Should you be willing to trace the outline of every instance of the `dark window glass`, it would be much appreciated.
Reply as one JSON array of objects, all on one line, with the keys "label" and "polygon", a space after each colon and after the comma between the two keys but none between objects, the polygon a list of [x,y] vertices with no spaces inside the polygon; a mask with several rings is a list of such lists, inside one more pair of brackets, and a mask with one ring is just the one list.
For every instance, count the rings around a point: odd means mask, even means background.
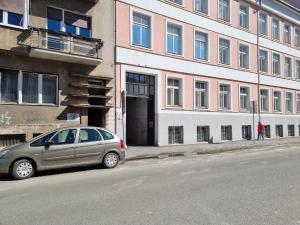
[{"label": "dark window glass", "polygon": [[101,133],[101,134],[105,141],[106,140],[114,139],[114,136],[108,132],[100,129],[97,130]]},{"label": "dark window glass", "polygon": [[4,11],[0,10],[0,23],[3,23],[3,12]]},{"label": "dark window glass", "polygon": [[8,12],[8,24],[18,26],[23,26],[23,20],[24,16],[20,14]]},{"label": "dark window glass", "polygon": [[80,36],[87,37],[87,38],[91,37],[91,33],[90,29],[82,28],[80,28]]},{"label": "dark window glass", "polygon": [[55,76],[47,75],[43,75],[43,84],[42,99],[42,103],[45,104],[57,104],[57,77]]},{"label": "dark window glass", "polygon": [[75,129],[66,129],[68,130],[63,130],[58,133],[54,136],[52,140],[51,140],[53,145],[70,144],[74,143],[76,135],[77,130]]},{"label": "dark window glass", "polygon": [[55,131],[56,132],[52,132],[46,135],[31,143],[30,146],[36,147],[39,146],[45,146],[53,135],[57,132]]},{"label": "dark window glass", "polygon": [[2,70],[0,69],[1,78],[0,83],[1,83],[0,90],[1,95],[0,98],[0,102],[17,102],[18,92],[18,71],[8,70]]},{"label": "dark window glass", "polygon": [[22,102],[25,103],[38,103],[38,75],[34,74],[25,73],[23,74],[23,78],[22,97]]},{"label": "dark window glass", "polygon": [[67,33],[76,34],[76,26],[72,25],[66,24],[66,31]]},{"label": "dark window glass", "polygon": [[81,129],[79,135],[79,143],[90,142],[98,141],[102,140],[102,138],[100,134],[96,130],[92,129]]}]

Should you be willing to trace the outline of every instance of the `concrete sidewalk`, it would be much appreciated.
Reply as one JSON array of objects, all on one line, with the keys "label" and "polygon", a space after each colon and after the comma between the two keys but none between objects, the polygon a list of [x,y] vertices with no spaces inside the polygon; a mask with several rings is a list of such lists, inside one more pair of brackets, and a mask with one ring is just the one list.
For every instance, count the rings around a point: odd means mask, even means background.
[{"label": "concrete sidewalk", "polygon": [[231,141],[220,143],[212,144],[204,143],[193,145],[176,145],[160,147],[150,146],[129,146],[126,152],[126,161],[138,160],[147,159],[162,158],[178,156],[194,155],[207,154],[211,154],[229,151],[242,150],[248,150],[256,148],[278,146],[299,145],[300,148],[300,137],[291,137],[289,138],[285,138],[269,139],[262,141],[255,141],[255,145],[252,141]]}]

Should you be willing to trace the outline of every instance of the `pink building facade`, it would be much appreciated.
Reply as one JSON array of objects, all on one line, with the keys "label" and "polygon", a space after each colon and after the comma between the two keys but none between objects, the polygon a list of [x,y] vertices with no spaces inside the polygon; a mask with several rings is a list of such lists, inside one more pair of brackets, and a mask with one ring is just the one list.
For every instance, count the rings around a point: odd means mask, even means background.
[{"label": "pink building facade", "polygon": [[[300,136],[300,11],[283,1],[262,1],[261,5],[252,0],[116,0],[116,128],[118,135],[126,137],[128,144],[168,145],[173,144],[194,144],[204,142],[219,142],[231,140],[253,139],[256,135],[256,124],[260,119],[265,126],[265,137],[270,138],[294,136]],[[255,112],[253,127],[253,108]]]}]

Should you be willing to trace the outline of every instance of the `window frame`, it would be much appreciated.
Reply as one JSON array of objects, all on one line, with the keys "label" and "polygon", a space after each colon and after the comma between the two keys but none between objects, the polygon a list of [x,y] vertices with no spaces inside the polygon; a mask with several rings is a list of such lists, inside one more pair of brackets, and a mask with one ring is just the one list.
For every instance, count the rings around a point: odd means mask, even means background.
[{"label": "window frame", "polygon": [[[94,128],[83,127],[79,128],[78,138],[76,143],[81,144],[92,143],[101,142],[105,141],[101,133],[95,128]],[[81,130],[92,130],[96,131],[99,135],[100,138],[101,136],[101,140],[88,141],[84,142],[80,142],[80,134]]]},{"label": "window frame", "polygon": [[208,16],[210,16],[210,3],[209,5],[210,1],[211,0],[205,0],[207,5],[207,13],[200,11],[196,9],[196,1],[198,0],[193,0],[193,4],[194,12],[202,14]]},{"label": "window frame", "polygon": [[[211,98],[210,93],[210,80],[197,78],[194,78],[194,96],[193,94],[194,98],[194,110],[196,110],[209,111],[210,109],[210,104],[211,106],[210,102]],[[196,102],[196,83],[198,82],[205,82],[207,86],[207,94],[206,99],[207,103],[207,107],[197,107]]]},{"label": "window frame", "polygon": [[[292,57],[285,56],[284,59],[284,77],[288,79],[292,79],[293,77],[293,61]],[[287,66],[286,61],[288,59],[290,63],[290,74],[286,74],[286,64]]]},{"label": "window frame", "polygon": [[[288,114],[293,114],[294,112],[294,93],[289,91],[285,91],[285,103],[284,101],[285,105],[285,113]],[[287,104],[287,99],[288,101],[287,96],[289,93],[291,97],[290,102],[290,104],[291,110],[288,109]]]},{"label": "window frame", "polygon": [[[66,31],[66,24],[64,20],[64,18],[65,12],[66,12],[78,15],[84,17],[89,18],[90,22],[90,37],[88,38],[92,38],[93,36],[93,28],[92,30],[93,21],[92,16],[87,15],[76,11],[69,10],[62,8],[49,4],[47,4],[46,7],[46,11],[48,7],[63,11],[62,12],[62,22],[60,26],[60,32],[62,32],[69,33],[67,32]],[[84,37],[80,35],[80,28],[79,30],[77,26],[76,28],[76,36],[82,37]],[[48,16],[47,11],[46,13],[46,29],[48,29],[48,25],[47,20],[48,20]]]},{"label": "window frame", "polygon": [[[184,78],[180,76],[176,75],[175,75],[169,74],[171,75],[166,75],[166,81],[165,83],[166,87],[165,91],[166,95],[166,108],[170,108],[170,109],[174,108],[178,108],[179,109],[184,108],[184,102],[185,104],[184,97],[184,90],[185,92],[184,85]],[[179,105],[169,105],[168,102],[168,87],[169,89],[168,80],[170,79],[174,79],[179,81]]]},{"label": "window frame", "polygon": [[[244,2],[239,2],[239,26],[240,28],[249,30],[250,26],[251,28],[250,23],[250,8],[249,4],[248,4]],[[246,7],[247,11],[246,20],[246,27],[242,26],[241,27],[240,18],[240,12],[241,14],[240,8],[241,6]]]},{"label": "window frame", "polygon": [[[232,85],[231,83],[223,82],[218,82],[218,110],[221,111],[231,111],[232,109],[233,100],[232,91]],[[229,101],[229,108],[222,108],[220,105],[220,87],[221,85],[225,85],[229,86],[230,90],[228,99]]]},{"label": "window frame", "polygon": [[[271,26],[271,37],[273,40],[280,41],[281,37],[280,39],[281,33],[281,29],[280,29],[281,27],[280,26],[281,22],[280,24],[280,19],[279,19],[276,17],[272,17]],[[276,21],[278,22],[278,29],[277,36],[279,37],[274,37],[273,34],[274,34],[273,31],[273,22]]]},{"label": "window frame", "polygon": [[[153,36],[154,24],[154,18],[153,14],[147,11],[133,7],[130,7],[130,43],[131,47],[140,48],[149,50],[153,50],[154,46]],[[139,45],[137,45],[133,44],[133,14],[136,13],[147,16],[150,18],[150,46],[149,48]]]},{"label": "window frame", "polygon": [[[251,86],[242,84],[239,84],[239,111],[244,112],[250,112],[251,106]],[[241,88],[245,88],[248,89],[248,103],[247,108],[241,108]]]},{"label": "window frame", "polygon": [[[231,48],[232,50],[232,45],[231,41],[232,42],[230,38],[222,36],[219,36],[218,39],[218,47],[217,45],[218,51],[218,65],[228,66],[232,66],[232,59],[231,56],[232,58]],[[228,41],[229,41],[229,62],[228,64],[224,63],[220,63],[220,39],[222,39]]]},{"label": "window frame", "polygon": [[[250,70],[251,67],[250,62],[251,55],[250,51],[251,47],[250,45],[243,42],[239,42],[238,47],[238,67],[242,69],[249,70]],[[246,46],[248,49],[248,59],[247,61],[248,67],[242,67],[240,61],[240,47],[241,45]]]},{"label": "window frame", "polygon": [[[267,12],[263,11],[259,11],[259,24],[258,22],[259,30],[259,35],[266,36],[268,36],[268,18],[269,16]],[[266,33],[261,33],[261,27],[260,23],[261,25],[260,20],[260,15],[265,15],[266,17],[266,22],[265,29]]]},{"label": "window frame", "polygon": [[[282,105],[282,92],[283,91],[274,89],[273,92],[273,102],[272,106],[273,104],[273,110],[271,110],[275,113],[281,113],[283,112]],[[279,108],[280,106],[279,110],[276,110],[275,107],[275,92],[281,93],[279,95]]]},{"label": "window frame", "polygon": [[[42,106],[59,106],[59,76],[54,74],[44,74],[26,71],[18,70],[13,70],[12,68],[12,71],[18,71],[17,82],[17,101],[15,102],[1,102],[0,100],[0,105],[14,104],[19,105],[30,105],[35,106],[33,105]],[[38,102],[36,103],[29,103],[23,102],[23,75],[24,73],[33,74],[31,75],[38,76]],[[55,96],[56,102],[55,104],[45,103],[43,103],[42,94],[43,96],[43,76],[51,76],[56,77],[56,92]],[[2,75],[0,70],[0,88],[1,86],[1,75]],[[0,90],[0,98],[1,96],[1,88]]]},{"label": "window frame", "polygon": [[[271,95],[270,93],[271,93],[269,88],[263,87],[261,87],[260,90],[259,94],[260,94],[260,104],[261,110],[260,108],[261,112],[270,112]],[[266,90],[267,92],[267,101],[268,105],[267,103],[268,109],[266,110],[265,111],[262,107],[263,104],[261,104],[262,103],[261,96],[262,96],[261,93],[262,90]]]},{"label": "window frame", "polygon": [[217,14],[217,18],[219,21],[223,21],[222,22],[231,24],[231,10],[232,12],[231,8],[231,4],[230,0],[228,0],[228,17],[229,15],[228,21],[223,19],[223,18],[220,17],[220,0],[218,0],[217,3],[218,4],[217,11],[218,9]]},{"label": "window frame", "polygon": [[[287,45],[291,45],[292,43],[292,35],[293,37],[292,33],[292,30],[293,26],[289,23],[285,22],[283,28],[283,43]],[[290,29],[289,30],[290,35],[289,36],[289,42],[286,41],[285,34],[286,36],[285,27],[288,26],[289,26]]]},{"label": "window frame", "polygon": [[172,4],[173,4],[183,7],[185,6],[185,0],[181,0],[182,2],[183,3],[178,3],[173,0],[166,0],[169,2]]},{"label": "window frame", "polygon": [[[18,26],[11,24],[8,23],[8,13],[11,11],[8,11],[0,9],[3,13],[3,18],[2,16],[3,21],[1,23],[0,21],[0,25],[7,26],[5,27],[10,27],[24,30],[28,29],[29,11],[29,0],[23,0],[24,2],[24,10],[23,14],[19,14],[19,15],[23,15],[23,26]],[[13,13],[15,12],[10,12]]]},{"label": "window frame", "polygon": [[[296,114],[300,114],[300,92],[296,92],[295,95],[295,102],[296,106],[295,104],[296,111]],[[298,97],[299,95],[299,99]]]},{"label": "window frame", "polygon": [[[194,55],[194,59],[200,61],[210,62],[210,33],[207,31],[201,29],[195,28],[194,29],[194,44],[193,42],[194,49],[193,47]],[[197,58],[196,55],[196,33],[198,33],[205,34],[207,37],[207,54],[206,59]]]},{"label": "window frame", "polygon": [[[295,41],[294,40],[294,45],[296,48],[300,48],[300,28],[299,27],[295,27],[295,33],[294,37]],[[296,37],[298,36],[298,40]],[[296,34],[298,33],[299,35]]]},{"label": "window frame", "polygon": [[[268,73],[269,71],[269,51],[267,49],[263,48],[259,48],[259,69],[260,73]],[[261,70],[261,65],[260,67],[261,63],[261,59],[260,52],[263,51],[267,53],[266,56],[266,71]]]},{"label": "window frame", "polygon": [[[272,52],[272,74],[276,76],[281,76],[282,72],[281,70],[282,68],[282,62],[281,58],[282,58],[280,53],[276,52]],[[278,61],[279,65],[278,63],[279,67],[279,73],[274,73],[274,55],[278,55],[279,57],[279,63]]]},{"label": "window frame", "polygon": [[[300,59],[295,59],[295,78],[296,80],[300,80]],[[299,64],[299,68],[298,66]]]},{"label": "window frame", "polygon": [[[173,20],[167,19],[166,18],[165,29],[165,50],[167,55],[170,55],[180,57],[184,57],[184,24]],[[168,49],[168,26],[169,24],[175,26],[180,27],[181,31],[181,50],[180,54],[175,53],[173,52],[169,52]]]}]

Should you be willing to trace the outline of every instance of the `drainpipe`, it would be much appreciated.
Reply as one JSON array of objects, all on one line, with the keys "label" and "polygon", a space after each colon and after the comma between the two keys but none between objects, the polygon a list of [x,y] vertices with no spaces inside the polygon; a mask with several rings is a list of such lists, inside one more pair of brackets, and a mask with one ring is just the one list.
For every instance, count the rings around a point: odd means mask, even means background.
[{"label": "drainpipe", "polygon": [[116,88],[117,84],[116,77],[116,34],[117,36],[116,29],[116,0],[113,1],[114,13],[114,64],[113,68],[114,72],[114,103],[115,125],[115,133],[117,133],[117,102],[116,98],[117,92]]},{"label": "drainpipe", "polygon": [[257,78],[258,76],[257,85],[258,89],[257,90],[258,97],[257,99],[258,105],[257,103],[258,111],[258,117],[260,123],[261,121],[261,110],[260,103],[261,105],[260,98],[260,60],[259,43],[259,13],[261,6],[262,3],[260,2],[263,0],[258,0],[259,4],[258,3],[257,14]]}]

